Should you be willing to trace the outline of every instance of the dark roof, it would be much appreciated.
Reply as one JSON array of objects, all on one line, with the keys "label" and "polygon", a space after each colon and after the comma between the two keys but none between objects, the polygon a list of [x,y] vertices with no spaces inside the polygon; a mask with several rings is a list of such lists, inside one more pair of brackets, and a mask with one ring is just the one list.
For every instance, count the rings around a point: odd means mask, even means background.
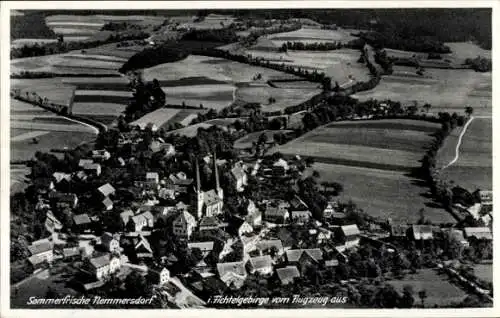
[{"label": "dark roof", "polygon": [[282,284],[286,284],[292,282],[293,282],[294,278],[299,277],[300,277],[300,274],[296,266],[288,266],[284,268],[275,269],[278,277]]},{"label": "dark roof", "polygon": [[304,252],[308,253],[314,260],[319,261],[323,259],[323,254],[320,248],[315,248],[313,249],[300,249],[290,250],[286,251],[286,254],[288,262],[297,262],[300,258]]},{"label": "dark roof", "polygon": [[28,249],[32,255],[36,255],[47,251],[51,250],[53,246],[50,242],[44,242],[36,244],[35,244],[28,246]]}]

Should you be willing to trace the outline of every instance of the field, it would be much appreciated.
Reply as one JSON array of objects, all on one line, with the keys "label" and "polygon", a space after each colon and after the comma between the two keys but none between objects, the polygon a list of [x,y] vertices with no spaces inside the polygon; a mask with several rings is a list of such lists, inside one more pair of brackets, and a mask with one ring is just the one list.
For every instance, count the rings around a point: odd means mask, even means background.
[{"label": "field", "polygon": [[418,292],[422,290],[426,290],[427,297],[425,300],[425,307],[432,307],[435,305],[446,306],[455,303],[461,302],[467,295],[464,291],[446,280],[446,276],[438,275],[433,269],[421,269],[418,274],[412,274],[402,280],[392,280],[387,282],[402,294],[404,285],[409,285],[413,287],[415,303],[419,303]]},{"label": "field", "polygon": [[[250,85],[252,86],[238,88],[236,92],[236,99],[250,103],[260,103],[263,111],[277,111],[282,110],[289,106],[297,105],[307,100],[320,93],[322,90],[315,88],[275,88],[265,85]],[[277,102],[269,103],[269,98],[271,97],[275,98]]]},{"label": "field", "polygon": [[493,271],[492,264],[478,264],[474,265],[474,273],[476,277],[487,282],[493,282]]},{"label": "field", "polygon": [[279,146],[276,150],[284,154],[295,154],[311,156],[315,157],[317,161],[334,164],[350,165],[373,168],[404,171],[419,165],[418,160],[422,158],[425,151],[425,147],[432,139],[431,134],[440,127],[432,123],[408,120],[377,120],[375,121],[364,121],[335,123],[320,127],[284,145]]},{"label": "field", "polygon": [[154,123],[157,127],[161,127],[172,119],[176,115],[181,111],[181,109],[161,108],[149,113],[138,119],[130,123],[134,126],[138,125],[141,126],[145,126],[149,123]]},{"label": "field", "polygon": [[272,152],[278,151],[285,155],[313,156],[316,162],[312,169],[319,171],[321,181],[338,182],[343,185],[344,191],[338,198],[342,201],[352,200],[369,214],[385,219],[389,217],[395,220],[405,222],[416,222],[419,218],[419,209],[425,208],[427,218],[437,223],[455,222],[452,216],[429,199],[427,186],[411,177],[411,170],[420,165],[419,161],[424,155],[426,146],[432,139],[431,134],[440,127],[437,123],[409,120],[374,120],[372,121],[361,121],[339,122],[320,127],[288,143],[274,148]]},{"label": "field", "polygon": [[286,133],[291,131],[289,130],[267,130],[265,131],[261,131],[248,134],[240,138],[234,142],[234,148],[237,149],[245,149],[253,146],[253,142],[257,142],[262,133],[265,133],[268,139],[269,140],[273,140],[273,137],[275,133]]},{"label": "field", "polygon": [[278,52],[273,52],[254,50],[250,49],[245,52],[255,57],[260,57],[271,62],[294,66],[296,68],[306,69],[309,71],[314,71],[323,72],[328,76],[332,78],[332,82],[338,82],[340,86],[350,81],[349,78],[351,78],[355,81],[368,81],[370,77],[368,68],[363,64],[357,63],[361,52],[351,49],[343,49],[328,51],[294,51],[290,50],[286,53]]},{"label": "field", "polygon": [[169,104],[180,105],[183,103],[190,106],[200,106],[202,103],[204,107],[220,110],[230,105],[234,100],[234,96],[236,88],[232,85],[226,84],[213,84],[211,85],[192,85],[188,86],[162,87],[162,88],[166,95],[166,103]]},{"label": "field", "polygon": [[[231,17],[232,16],[213,14],[208,14],[202,21],[196,22],[195,21],[194,17],[187,17],[179,18],[178,21],[180,23],[178,27],[180,29],[196,29],[200,30],[209,29],[220,29],[228,26],[234,22],[235,18]],[[176,21],[174,18],[170,20]]]},{"label": "field", "polygon": [[444,44],[449,46],[452,51],[453,52],[447,56],[452,57],[458,60],[463,61],[468,58],[475,58],[478,56],[480,56],[491,59],[492,58],[492,54],[491,50],[486,50],[473,43],[469,42],[449,42]]},{"label": "field", "polygon": [[[474,118],[468,127],[462,139],[459,149],[459,155],[458,160],[448,167],[441,171],[442,177],[447,180],[451,180],[468,190],[473,191],[477,189],[491,190],[493,178],[492,164],[492,151],[493,147],[492,136],[492,118]],[[454,132],[446,141],[438,156],[438,164],[442,166],[450,162],[455,156],[455,150],[458,139],[458,132]]]},{"label": "field", "polygon": [[[83,142],[95,139],[95,130],[89,127],[63,118],[43,109],[15,100],[11,100],[10,106],[11,154],[11,160],[27,160],[33,157],[36,151],[42,151],[47,152],[54,148],[74,147]],[[38,143],[32,143],[35,136],[38,140]]]},{"label": "field", "polygon": [[332,30],[312,29],[303,27],[299,30],[288,32],[272,34],[268,37],[277,45],[280,46],[288,41],[293,42],[313,43],[316,42],[339,42],[346,43],[357,38],[353,36],[348,31],[341,29],[336,30]]},{"label": "field", "polygon": [[492,95],[492,84],[491,73],[481,73],[470,70],[432,69],[427,69],[423,77],[416,78],[412,76],[415,72],[414,68],[395,66],[393,75],[383,76],[381,81],[377,87],[372,90],[357,93],[354,97],[362,101],[371,99],[384,100],[388,99],[400,101],[403,104],[412,104],[416,102],[421,106],[426,103],[432,104],[431,112],[438,112],[442,111],[455,112],[463,114],[465,106],[472,105],[475,109],[475,114],[482,115],[491,115]]}]

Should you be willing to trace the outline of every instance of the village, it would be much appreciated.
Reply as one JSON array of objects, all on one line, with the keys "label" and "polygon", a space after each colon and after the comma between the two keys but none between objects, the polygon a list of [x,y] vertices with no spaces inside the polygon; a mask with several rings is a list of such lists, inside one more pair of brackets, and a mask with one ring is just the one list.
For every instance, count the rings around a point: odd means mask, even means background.
[{"label": "village", "polygon": [[[492,291],[465,272],[457,263],[457,259],[465,259],[470,263],[491,260],[492,251],[491,212],[483,227],[447,227],[430,224],[424,220],[418,224],[403,224],[371,218],[355,207],[354,203],[339,202],[330,194],[327,202],[312,210],[300,195],[307,196],[309,203],[317,190],[313,177],[306,177],[307,159],[299,157],[287,160],[276,154],[258,159],[227,155],[216,136],[224,133],[218,127],[207,130],[208,147],[192,147],[195,139],[182,142],[173,137],[167,143],[153,124],[142,127],[129,127],[123,131],[111,130],[101,134],[93,148],[87,145],[66,153],[63,169],[53,162],[49,155],[39,154],[33,168],[33,185],[26,195],[36,201],[33,212],[44,221],[46,237],[31,243],[24,268],[28,275],[51,272],[55,267],[68,266],[70,286],[80,294],[91,295],[101,290],[128,291],[133,287],[139,296],[155,295],[163,305],[174,308],[216,306],[206,302],[213,295],[279,296],[309,293],[314,296],[324,284],[332,288],[322,292],[334,297],[346,297],[363,306],[362,296],[354,300],[361,281],[372,280],[397,278],[422,269],[439,267],[480,300],[491,299]],[[471,210],[492,209],[491,192],[481,191]],[[425,291],[418,291],[424,307]],[[51,295],[60,295],[51,288]]]}]

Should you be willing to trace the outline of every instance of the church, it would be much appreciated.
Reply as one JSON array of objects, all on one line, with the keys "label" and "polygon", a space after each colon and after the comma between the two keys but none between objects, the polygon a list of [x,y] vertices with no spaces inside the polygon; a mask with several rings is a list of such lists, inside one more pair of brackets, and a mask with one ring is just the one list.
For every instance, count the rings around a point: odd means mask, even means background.
[{"label": "church", "polygon": [[223,191],[220,185],[215,153],[214,152],[213,158],[215,182],[215,188],[208,191],[202,191],[201,188],[200,175],[198,162],[196,162],[196,189],[195,189],[197,196],[197,218],[200,219],[203,217],[210,217],[222,214],[223,200]]}]

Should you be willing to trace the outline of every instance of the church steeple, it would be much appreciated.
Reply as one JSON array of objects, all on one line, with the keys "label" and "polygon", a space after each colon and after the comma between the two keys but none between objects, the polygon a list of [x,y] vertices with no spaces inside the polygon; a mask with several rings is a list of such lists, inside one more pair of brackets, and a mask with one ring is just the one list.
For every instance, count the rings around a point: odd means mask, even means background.
[{"label": "church steeple", "polygon": [[221,187],[220,186],[218,171],[216,155],[216,153],[214,150],[213,157],[214,170],[215,180],[215,189],[220,199],[223,200],[223,191]]},{"label": "church steeple", "polygon": [[201,190],[200,174],[198,161],[197,158],[195,163],[196,177],[196,186],[197,206],[197,215],[198,219],[201,219],[203,212],[204,198],[204,194]]}]

